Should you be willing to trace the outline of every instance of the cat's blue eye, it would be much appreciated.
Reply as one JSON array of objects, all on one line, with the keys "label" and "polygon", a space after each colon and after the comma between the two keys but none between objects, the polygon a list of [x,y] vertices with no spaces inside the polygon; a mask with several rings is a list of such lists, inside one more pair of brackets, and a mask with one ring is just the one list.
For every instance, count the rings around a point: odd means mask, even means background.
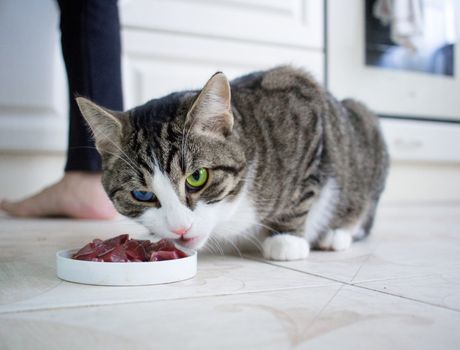
[{"label": "cat's blue eye", "polygon": [[154,202],[156,199],[156,197],[154,193],[153,192],[145,191],[131,191],[131,193],[132,197],[138,201],[143,202]]}]

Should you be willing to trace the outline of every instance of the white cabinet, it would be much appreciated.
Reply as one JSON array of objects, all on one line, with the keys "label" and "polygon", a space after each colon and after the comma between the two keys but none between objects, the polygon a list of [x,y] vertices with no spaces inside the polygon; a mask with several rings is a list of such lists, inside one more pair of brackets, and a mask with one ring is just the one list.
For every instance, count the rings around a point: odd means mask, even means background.
[{"label": "white cabinet", "polygon": [[[319,80],[323,81],[323,0],[119,0],[123,47],[123,85],[126,109],[175,90],[200,88],[215,71],[223,71],[231,78],[251,71],[288,63],[305,67],[314,73]],[[0,171],[1,175],[0,196],[15,198],[27,195],[57,180],[62,172],[67,142],[67,90],[65,73],[61,56],[58,7],[55,0],[30,1],[24,0],[2,0],[0,8]]]},{"label": "white cabinet", "polygon": [[[119,4],[122,27],[125,107],[131,107],[175,90],[201,87],[215,71],[222,70],[231,78],[251,71],[289,63],[305,67],[314,73],[319,80],[323,80],[323,0],[121,0]],[[54,0],[35,1],[17,0],[3,0],[0,15],[0,151],[43,152],[64,152],[67,141],[67,87],[60,49],[59,16],[57,4]]]},{"label": "white cabinet", "polygon": [[43,1],[31,1],[3,0],[1,4],[0,17],[0,150],[15,151],[32,151],[36,152],[51,151],[64,151],[67,140],[67,94],[64,71],[59,43],[57,3],[51,0]]},{"label": "white cabinet", "polygon": [[175,90],[201,88],[210,76],[217,71],[222,71],[231,78],[253,71],[267,68],[282,64],[293,64],[307,68],[321,81],[323,74],[323,52],[319,50],[313,52],[309,50],[287,47],[280,48],[273,45],[260,45],[244,42],[237,42],[198,37],[191,37],[161,33],[129,30],[125,30],[123,34],[124,40],[124,64],[125,96],[127,108]]},{"label": "white cabinet", "polygon": [[122,19],[123,25],[126,29],[159,31],[165,33],[180,33],[190,36],[196,36],[219,39],[229,39],[254,43],[263,43],[314,49],[323,49],[323,0],[132,0],[122,3]]},{"label": "white cabinet", "polygon": [[[455,78],[410,71],[369,66],[365,64],[366,39],[364,1],[358,0],[343,1],[339,0],[329,0],[328,5],[327,49],[328,59],[328,87],[334,95],[340,98],[351,97],[361,100],[374,111],[382,115],[440,119],[446,119],[446,123],[426,121],[382,118],[382,126],[393,161],[429,162],[449,162],[460,165],[460,124],[455,122],[460,114],[460,79]],[[455,14],[460,14],[460,1],[455,3]],[[457,43],[455,67],[460,66]],[[460,37],[460,26],[457,25],[457,32]]]},{"label": "white cabinet", "polygon": [[191,1],[179,0],[137,0],[122,2],[121,7],[124,53],[124,73],[126,106],[130,107],[175,90],[200,88],[215,71],[222,71],[230,78],[253,71],[267,68],[282,64],[292,64],[304,67],[313,73],[319,80],[323,80],[324,57],[323,46],[323,0],[272,0],[268,1],[256,0],[195,0]]},{"label": "white cabinet", "polygon": [[447,123],[393,119],[381,119],[382,127],[392,159],[395,161],[428,162],[432,162],[460,164],[460,124],[454,123]]}]

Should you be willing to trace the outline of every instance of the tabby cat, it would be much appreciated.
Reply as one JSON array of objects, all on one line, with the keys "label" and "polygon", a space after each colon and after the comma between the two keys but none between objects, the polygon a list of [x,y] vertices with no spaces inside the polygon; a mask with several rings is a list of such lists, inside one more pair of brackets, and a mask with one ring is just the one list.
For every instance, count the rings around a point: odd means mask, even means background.
[{"label": "tabby cat", "polygon": [[223,73],[214,74],[201,91],[176,92],[125,112],[110,111],[82,97],[76,98],[80,108],[92,131],[103,163],[103,186],[119,212],[141,223],[158,236],[175,240],[178,244],[188,248],[199,249],[207,243],[209,237],[230,240],[246,235],[263,235],[262,252],[265,258],[276,260],[293,260],[306,258],[311,248],[334,251],[347,249],[353,241],[365,237],[370,231],[381,192],[384,188],[388,165],[388,155],[377,117],[360,103],[349,99],[339,102],[322,88],[308,73],[288,65],[247,75],[229,82]]}]

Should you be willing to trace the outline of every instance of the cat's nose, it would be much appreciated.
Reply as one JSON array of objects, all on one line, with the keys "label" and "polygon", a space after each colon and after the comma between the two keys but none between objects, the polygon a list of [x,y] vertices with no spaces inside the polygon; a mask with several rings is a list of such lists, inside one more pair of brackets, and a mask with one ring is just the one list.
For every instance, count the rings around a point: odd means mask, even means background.
[{"label": "cat's nose", "polygon": [[182,236],[186,234],[189,230],[191,228],[180,228],[176,229],[173,229],[172,232],[178,235]]}]

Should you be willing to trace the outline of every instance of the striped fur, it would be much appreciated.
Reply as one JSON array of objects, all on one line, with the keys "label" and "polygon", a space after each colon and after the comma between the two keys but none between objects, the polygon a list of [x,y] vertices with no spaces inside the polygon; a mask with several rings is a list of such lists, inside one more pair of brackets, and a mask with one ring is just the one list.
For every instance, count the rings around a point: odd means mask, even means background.
[{"label": "striped fur", "polygon": [[[307,72],[290,67],[279,67],[268,71],[258,72],[236,79],[229,84],[221,73],[214,75],[202,91],[190,91],[174,93],[123,113],[107,111],[80,97],[78,102],[95,135],[97,144],[103,160],[103,185],[120,213],[135,218],[145,217],[146,213],[160,212],[165,203],[140,204],[130,196],[131,189],[153,191],[152,180],[155,176],[166,176],[184,209],[196,214],[199,219],[190,214],[193,236],[204,236],[199,246],[211,235],[227,237],[229,232],[218,232],[219,224],[245,222],[238,234],[257,231],[262,226],[269,236],[287,234],[302,237],[315,248],[332,249],[343,244],[325,244],[326,240],[333,242],[334,232],[340,229],[340,242],[346,242],[343,237],[349,233],[356,237],[363,237],[369,233],[379,198],[384,188],[388,165],[388,157],[377,117],[358,102],[352,100],[338,101],[319,86]],[[291,245],[297,240],[278,239],[270,241],[270,252],[263,252],[267,258],[290,260],[307,256],[304,249],[290,256],[286,241]],[[184,182],[186,177],[198,168],[208,168],[209,178],[205,188],[195,193],[187,192]],[[107,135],[111,142],[102,141],[101,133],[97,133],[96,123],[112,134]],[[154,233],[169,237],[168,227],[159,232],[153,227],[149,227]],[[247,218],[237,207],[244,203],[250,213]],[[325,185],[334,183],[333,191],[325,193]],[[119,131],[113,121],[114,117],[120,126]],[[96,121],[104,119],[107,125]],[[104,114],[112,115],[112,121],[108,118]]]}]

